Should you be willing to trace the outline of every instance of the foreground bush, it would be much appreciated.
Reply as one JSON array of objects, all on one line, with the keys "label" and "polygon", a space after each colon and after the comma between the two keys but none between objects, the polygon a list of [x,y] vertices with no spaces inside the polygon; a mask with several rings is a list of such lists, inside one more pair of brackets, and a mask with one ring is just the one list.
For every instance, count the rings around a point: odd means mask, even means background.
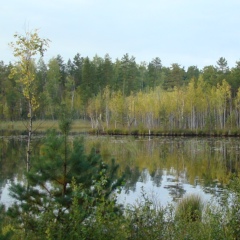
[{"label": "foreground bush", "polygon": [[[8,226],[13,234],[9,239],[81,239],[91,240],[108,239],[122,240],[127,239],[149,240],[153,239],[172,240],[179,240],[194,239],[203,240],[207,239],[226,240],[230,240],[239,239],[238,231],[239,221],[237,217],[235,200],[233,205],[226,202],[221,207],[220,205],[206,204],[200,215],[189,215],[189,209],[196,211],[196,206],[200,206],[202,202],[198,196],[189,196],[182,200],[176,207],[171,204],[165,207],[160,206],[143,194],[143,199],[133,206],[128,206],[124,209],[117,205],[115,195],[108,199],[101,197],[104,191],[105,177],[103,173],[101,178],[94,186],[98,193],[93,199],[81,185],[77,185],[73,180],[72,186],[73,190],[73,203],[67,214],[62,215],[61,221],[57,220],[55,215],[56,209],[52,208],[52,210],[38,216],[35,218],[38,228],[34,231],[30,231],[26,225],[24,229],[20,224],[13,221]],[[181,208],[179,211],[180,205],[197,200],[198,204],[194,203],[194,208]],[[3,229],[7,227],[2,225]]]},{"label": "foreground bush", "polygon": [[200,221],[202,217],[203,205],[203,201],[199,195],[189,195],[180,200],[177,205],[176,210],[176,219],[185,219],[185,220],[190,222],[193,221]]}]

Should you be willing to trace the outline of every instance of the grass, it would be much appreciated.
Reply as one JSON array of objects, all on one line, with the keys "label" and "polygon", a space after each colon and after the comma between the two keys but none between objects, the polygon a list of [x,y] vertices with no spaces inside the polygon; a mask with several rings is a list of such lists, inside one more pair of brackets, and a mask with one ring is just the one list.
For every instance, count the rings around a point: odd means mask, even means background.
[{"label": "grass", "polygon": [[[14,122],[8,121],[4,121],[6,122],[1,122],[1,130],[4,132],[8,131],[11,132],[22,133],[22,134],[27,131],[27,121],[12,121]],[[38,121],[33,121],[33,131],[36,133],[40,133],[45,132],[50,129],[54,129],[59,130],[58,121],[56,120],[36,120]],[[91,126],[89,121],[83,120],[75,120],[72,125],[71,128],[71,133],[81,133],[86,132],[91,130]]]},{"label": "grass", "polygon": [[[87,132],[91,134],[97,134],[120,135],[128,135],[149,136],[149,130],[141,128],[137,129],[128,129],[123,127],[115,129],[113,126],[109,126],[109,128],[105,128],[103,133],[102,129],[92,129],[90,121],[84,120],[74,120],[71,129],[70,133],[85,133]],[[178,129],[173,130],[155,129],[151,129],[151,136],[203,136],[207,137],[212,136],[217,137],[229,137],[240,136],[240,129],[233,129],[232,131],[224,130],[215,130],[211,131],[207,130],[200,130],[194,131],[187,129],[182,130]],[[0,130],[2,131],[2,135],[22,134],[26,134],[27,130],[27,120],[23,121],[4,121],[0,122]],[[53,129],[59,130],[58,124],[58,120],[38,120],[33,122],[33,131],[36,133],[44,133],[49,129]]]},{"label": "grass", "polygon": [[202,217],[203,207],[204,206],[202,198],[198,195],[193,194],[186,196],[179,201],[176,207],[176,219],[184,219],[187,221],[196,221],[201,220]]}]

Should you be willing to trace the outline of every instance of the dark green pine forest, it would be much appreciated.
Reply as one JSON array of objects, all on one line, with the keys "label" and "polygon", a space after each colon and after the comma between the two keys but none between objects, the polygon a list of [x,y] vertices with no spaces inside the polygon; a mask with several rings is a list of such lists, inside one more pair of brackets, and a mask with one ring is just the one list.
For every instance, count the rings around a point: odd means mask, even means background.
[{"label": "dark green pine forest", "polygon": [[[237,129],[240,124],[240,62],[237,61],[235,67],[229,69],[227,61],[224,57],[219,58],[214,65],[205,66],[201,69],[194,65],[186,68],[174,62],[170,67],[163,66],[160,58],[156,57],[150,62],[137,63],[135,57],[127,54],[118,59],[113,60],[108,54],[102,57],[96,55],[92,59],[87,56],[81,56],[78,52],[73,58],[66,61],[59,55],[52,57],[47,63],[41,58],[32,64],[34,75],[35,95],[38,106],[34,112],[33,120],[57,120],[59,116],[59,107],[63,103],[72,111],[74,119],[81,119],[90,120],[92,128],[100,128],[104,130],[111,128],[137,128],[174,130],[179,129],[200,130],[215,129]],[[28,113],[28,102],[23,94],[23,84],[19,79],[18,74],[11,76],[11,70],[16,63],[5,63],[1,60],[0,65],[0,121],[15,121],[25,119]]]}]

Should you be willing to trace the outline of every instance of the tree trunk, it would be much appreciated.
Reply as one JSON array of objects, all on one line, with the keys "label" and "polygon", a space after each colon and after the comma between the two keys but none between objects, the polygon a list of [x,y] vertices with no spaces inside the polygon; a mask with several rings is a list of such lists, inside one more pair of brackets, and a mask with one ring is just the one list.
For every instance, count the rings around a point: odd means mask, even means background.
[{"label": "tree trunk", "polygon": [[27,163],[26,161],[27,172],[31,171],[30,170],[30,162],[31,150],[31,146],[32,130],[32,106],[30,100],[29,102],[29,111],[28,115],[29,119],[28,126],[28,132],[27,147]]}]

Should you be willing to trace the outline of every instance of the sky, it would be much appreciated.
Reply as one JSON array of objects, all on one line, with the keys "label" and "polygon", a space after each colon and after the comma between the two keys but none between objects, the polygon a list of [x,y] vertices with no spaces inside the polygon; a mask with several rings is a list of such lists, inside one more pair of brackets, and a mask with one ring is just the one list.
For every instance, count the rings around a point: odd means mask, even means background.
[{"label": "sky", "polygon": [[60,54],[66,63],[78,53],[83,57],[93,58],[96,54],[102,58],[108,53],[113,60],[120,59],[127,53],[135,57],[137,63],[144,62],[148,63],[157,57],[161,59],[163,66],[170,67],[172,63],[177,63],[186,68],[193,65],[201,69],[205,66],[212,65],[216,66],[217,61],[221,56],[226,59],[230,68],[235,66],[240,59],[240,0],[234,0],[109,0],[7,0],[0,6],[0,60],[7,64],[16,61],[8,44],[14,40],[13,36],[16,32],[23,35],[28,31],[39,29],[39,37],[51,39],[50,47],[45,55],[45,61]]}]

